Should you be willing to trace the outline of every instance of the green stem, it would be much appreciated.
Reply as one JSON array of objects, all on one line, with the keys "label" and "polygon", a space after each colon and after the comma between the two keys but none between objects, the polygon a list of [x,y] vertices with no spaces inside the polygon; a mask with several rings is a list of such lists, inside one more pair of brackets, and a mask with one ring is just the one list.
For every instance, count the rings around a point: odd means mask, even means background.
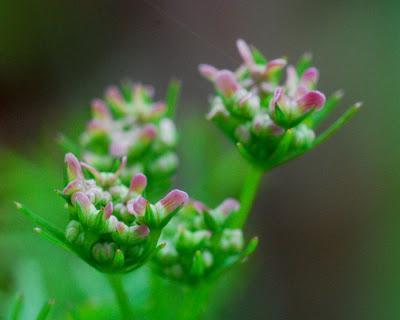
[{"label": "green stem", "polygon": [[241,207],[240,210],[233,219],[232,223],[232,227],[237,228],[242,228],[246,222],[252,208],[264,171],[262,169],[252,166],[251,165],[250,171],[246,178],[245,184],[244,184],[240,198],[240,203]]},{"label": "green stem", "polygon": [[208,302],[210,290],[210,284],[204,283],[200,283],[190,288],[187,293],[186,291],[186,296],[183,313],[181,319],[184,320],[201,320],[204,316]]},{"label": "green stem", "polygon": [[133,320],[134,318],[132,309],[129,302],[128,296],[124,288],[122,280],[122,275],[116,274],[115,275],[109,274],[107,277],[111,287],[113,289],[115,297],[120,309],[122,319],[125,320]]}]

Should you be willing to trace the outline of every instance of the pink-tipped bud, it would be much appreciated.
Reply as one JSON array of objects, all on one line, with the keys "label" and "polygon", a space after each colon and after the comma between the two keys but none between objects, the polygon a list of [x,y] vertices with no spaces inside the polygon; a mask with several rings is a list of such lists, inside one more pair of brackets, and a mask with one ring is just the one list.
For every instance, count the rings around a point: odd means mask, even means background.
[{"label": "pink-tipped bud", "polygon": [[285,59],[281,59],[275,59],[268,62],[267,65],[266,70],[266,74],[268,75],[274,72],[278,71],[282,69],[286,66],[287,62]]},{"label": "pink-tipped bud", "polygon": [[74,205],[79,205],[82,209],[83,211],[87,213],[91,211],[92,207],[92,204],[90,200],[86,194],[82,192],[77,192],[74,194],[73,195],[71,200]]},{"label": "pink-tipped bud", "polygon": [[79,161],[75,155],[71,153],[67,153],[65,157],[65,162],[67,165],[67,172],[69,180],[82,179],[84,178],[82,171],[81,165],[80,165]]},{"label": "pink-tipped bud", "polygon": [[113,210],[113,204],[114,203],[110,202],[105,206],[104,210],[104,214],[106,218],[107,219],[108,219],[112,216]]},{"label": "pink-tipped bud", "polygon": [[149,142],[155,139],[157,135],[157,130],[154,124],[148,124],[144,126],[141,132],[141,138],[144,140]]},{"label": "pink-tipped bud", "polygon": [[130,231],[134,233],[136,235],[141,238],[144,238],[148,236],[150,232],[150,230],[148,226],[144,225],[140,225],[136,226],[130,227]]},{"label": "pink-tipped bud", "polygon": [[102,100],[98,99],[94,99],[91,104],[92,111],[94,118],[102,120],[109,119],[111,118],[111,115],[106,105]]},{"label": "pink-tipped bud", "polygon": [[148,204],[148,201],[144,198],[141,196],[139,196],[133,200],[128,202],[127,207],[129,213],[134,215],[137,216],[142,216],[145,214],[146,208]]},{"label": "pink-tipped bud", "polygon": [[141,193],[143,192],[147,185],[147,177],[142,173],[137,173],[132,179],[130,185],[130,189],[129,187],[130,192]]},{"label": "pink-tipped bud", "polygon": [[161,101],[159,102],[157,102],[151,107],[150,114],[153,118],[154,117],[162,116],[166,111],[167,107],[165,103]]},{"label": "pink-tipped bud", "polygon": [[197,200],[192,200],[191,203],[196,211],[199,213],[202,213],[210,209],[203,203]]},{"label": "pink-tipped bud", "polygon": [[227,70],[222,70],[217,73],[215,81],[216,85],[223,94],[224,95],[229,97],[239,90],[240,87],[236,80],[235,76],[231,71]]},{"label": "pink-tipped bud", "polygon": [[308,88],[312,87],[313,86],[318,82],[319,76],[319,72],[317,68],[313,67],[312,67],[305,70],[300,80],[302,84]]},{"label": "pink-tipped bud", "polygon": [[128,141],[112,141],[111,146],[110,144],[109,150],[110,154],[115,157],[121,157],[127,154],[130,145],[129,145]]},{"label": "pink-tipped bud", "polygon": [[297,100],[298,104],[303,110],[304,111],[308,111],[314,108],[319,109],[325,104],[326,99],[324,94],[319,91],[310,91],[304,95],[299,99]]},{"label": "pink-tipped bud", "polygon": [[212,65],[204,64],[200,64],[198,68],[199,71],[201,75],[208,79],[212,81],[214,81],[218,72],[218,70],[214,67]]},{"label": "pink-tipped bud", "polygon": [[93,119],[88,122],[87,128],[90,133],[100,133],[109,131],[107,129],[107,128],[103,122],[97,119]]},{"label": "pink-tipped bud", "polygon": [[281,87],[279,87],[275,89],[273,97],[270,102],[269,108],[271,112],[274,112],[275,108],[276,105],[283,95],[283,88]]},{"label": "pink-tipped bud", "polygon": [[118,88],[119,87],[113,86],[109,86],[106,90],[106,95],[107,99],[117,102],[122,102],[123,100],[122,96]]},{"label": "pink-tipped bud", "polygon": [[74,193],[79,191],[83,188],[82,183],[79,179],[71,181],[64,189],[63,192],[64,195],[68,195],[68,196],[73,194]]},{"label": "pink-tipped bud", "polygon": [[183,205],[187,202],[189,198],[187,193],[180,190],[175,189],[167,194],[164,198],[159,201],[159,203],[165,210],[167,214],[168,214],[174,211]]},{"label": "pink-tipped bud", "polygon": [[228,215],[239,210],[240,209],[240,205],[238,201],[237,200],[232,198],[229,198],[225,200],[216,208],[224,214],[224,215]]},{"label": "pink-tipped bud", "polygon": [[250,48],[249,47],[245,41],[241,39],[238,39],[236,43],[238,51],[244,62],[248,67],[252,66],[254,63],[253,55]]}]

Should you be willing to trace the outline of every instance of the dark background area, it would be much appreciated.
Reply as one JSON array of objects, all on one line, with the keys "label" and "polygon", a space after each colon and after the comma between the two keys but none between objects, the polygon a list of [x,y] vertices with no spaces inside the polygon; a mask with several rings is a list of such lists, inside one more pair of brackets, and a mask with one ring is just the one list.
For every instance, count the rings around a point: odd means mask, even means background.
[{"label": "dark background area", "polygon": [[[233,298],[233,303],[224,312],[224,319],[381,319],[378,313],[391,307],[393,295],[388,289],[396,277],[396,235],[399,181],[400,92],[397,88],[400,79],[400,7],[396,1],[277,1],[249,0],[155,1],[5,1],[0,4],[0,144],[29,156],[46,135],[55,136],[66,123],[88,113],[87,103],[95,96],[100,96],[107,85],[127,78],[153,84],[161,94],[172,76],[183,81],[183,94],[179,109],[178,128],[195,116],[202,117],[208,110],[207,98],[211,91],[211,86],[198,75],[197,64],[207,62],[220,67],[235,68],[240,62],[235,46],[236,38],[243,38],[256,46],[269,58],[288,56],[293,63],[303,52],[312,52],[315,64],[321,71],[320,89],[329,94],[342,87],[346,94],[341,111],[355,101],[364,101],[364,108],[360,115],[333,138],[313,152],[267,175],[248,225],[248,231],[261,237],[261,245],[246,284]],[[184,165],[178,177],[183,185],[191,180]],[[205,123],[204,130],[211,130],[216,135],[222,134]],[[192,143],[192,158],[196,153],[196,137]],[[218,157],[225,157],[224,151],[212,150]],[[47,156],[62,159],[55,151]],[[397,319],[393,312],[387,319]],[[224,182],[220,180],[220,188],[224,190]]]}]

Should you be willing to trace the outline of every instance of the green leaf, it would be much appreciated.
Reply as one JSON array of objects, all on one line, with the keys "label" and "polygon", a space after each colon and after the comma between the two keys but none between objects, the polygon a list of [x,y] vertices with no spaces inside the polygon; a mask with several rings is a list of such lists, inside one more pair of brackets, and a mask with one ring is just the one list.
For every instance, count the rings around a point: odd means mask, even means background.
[{"label": "green leaf", "polygon": [[177,104],[181,88],[181,84],[180,81],[176,80],[171,80],[168,87],[166,96],[167,112],[167,116],[172,118],[173,117],[174,117]]},{"label": "green leaf", "polygon": [[23,301],[23,295],[18,293],[11,307],[11,310],[9,319],[12,320],[18,320],[21,312]]},{"label": "green leaf", "polygon": [[36,318],[36,320],[43,320],[47,319],[48,316],[55,302],[53,299],[51,299],[43,305]]}]

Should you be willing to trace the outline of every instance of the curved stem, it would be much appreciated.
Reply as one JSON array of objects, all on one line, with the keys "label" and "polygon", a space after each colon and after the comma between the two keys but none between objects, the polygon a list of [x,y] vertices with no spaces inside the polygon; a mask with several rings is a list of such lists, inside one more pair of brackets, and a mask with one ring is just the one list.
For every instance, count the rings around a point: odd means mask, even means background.
[{"label": "curved stem", "polygon": [[120,309],[121,316],[123,320],[133,320],[134,318],[132,309],[129,302],[128,296],[124,288],[122,280],[122,275],[116,274],[108,274],[107,277],[111,287],[113,290],[115,297]]},{"label": "curved stem", "polygon": [[240,198],[240,203],[241,207],[240,210],[233,219],[232,223],[232,227],[238,228],[242,228],[246,222],[252,208],[262,177],[264,173],[262,169],[252,166],[251,165],[250,171],[246,178],[245,184],[244,184]]}]

